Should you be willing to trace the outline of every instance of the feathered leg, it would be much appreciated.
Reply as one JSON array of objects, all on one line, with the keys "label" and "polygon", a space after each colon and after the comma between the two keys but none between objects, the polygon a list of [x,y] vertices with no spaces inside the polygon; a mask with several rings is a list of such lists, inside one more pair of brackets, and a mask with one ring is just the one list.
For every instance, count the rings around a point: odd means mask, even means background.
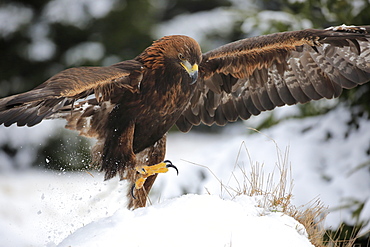
[{"label": "feathered leg", "polygon": [[[166,136],[164,136],[152,146],[149,147],[137,154],[136,155],[137,166],[149,166],[157,164],[163,161],[165,156],[166,146]],[[134,194],[135,197],[132,196],[130,188],[128,191],[127,196],[129,199],[128,209],[135,209],[141,207],[145,207],[148,197],[148,195],[153,185],[158,174],[155,174],[148,177],[147,178],[142,188],[138,189],[135,189]],[[141,178],[142,174],[138,173],[136,169],[128,169],[126,177],[120,179],[127,179],[130,185],[135,184],[137,180]]]}]

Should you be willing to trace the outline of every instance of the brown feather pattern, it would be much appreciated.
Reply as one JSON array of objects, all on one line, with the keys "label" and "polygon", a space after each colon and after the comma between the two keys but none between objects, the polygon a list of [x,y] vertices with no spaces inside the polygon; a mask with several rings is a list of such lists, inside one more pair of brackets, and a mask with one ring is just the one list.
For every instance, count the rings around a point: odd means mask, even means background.
[{"label": "brown feather pattern", "polygon": [[[200,68],[202,75],[200,79],[203,86],[198,87],[191,102],[197,102],[188,105],[182,116],[176,123],[180,130],[186,132],[194,125],[202,123],[209,125],[213,124],[224,125],[228,122],[233,122],[238,118],[247,119],[252,115],[258,115],[261,111],[271,110],[278,106],[302,103],[323,98],[329,98],[338,97],[344,88],[351,88],[369,81],[370,75],[370,60],[369,27],[346,27],[342,26],[325,30],[308,30],[288,32],[262,36],[240,40],[223,46],[204,54]],[[215,104],[215,99],[219,99]]]},{"label": "brown feather pattern", "polygon": [[[338,97],[344,88],[351,88],[370,81],[370,27],[341,26],[322,30],[306,30],[280,33],[244,39],[220,47],[202,54],[198,43],[190,37],[178,35],[164,37],[156,41],[135,58],[105,67],[88,67],[72,68],[62,71],[31,91],[0,99],[0,124],[7,126],[14,124],[32,126],[47,118],[63,118],[67,120],[66,128],[78,131],[80,135],[98,139],[92,150],[94,162],[105,172],[105,178],[109,179],[119,174],[120,178],[134,182],[138,175],[135,170],[137,166],[158,163],[164,159],[165,149],[165,134],[175,123],[181,131],[187,132],[193,126],[202,123],[209,125],[216,124],[221,125],[241,119],[247,119],[252,115],[257,115],[264,111],[273,109],[278,106],[298,104],[320,99]],[[144,189],[136,192],[140,200],[130,202],[129,206],[134,208],[145,206],[147,195],[156,177],[151,175],[144,185]],[[199,75],[194,70],[196,64],[199,68]],[[198,75],[197,82],[193,84],[194,76]]]}]

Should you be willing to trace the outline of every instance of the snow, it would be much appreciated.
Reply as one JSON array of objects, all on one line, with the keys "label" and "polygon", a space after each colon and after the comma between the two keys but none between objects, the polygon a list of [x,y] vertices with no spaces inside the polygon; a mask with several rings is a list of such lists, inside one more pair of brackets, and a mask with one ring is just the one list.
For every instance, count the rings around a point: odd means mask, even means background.
[{"label": "snow", "polygon": [[278,29],[271,29],[274,23],[282,23],[291,28],[291,30],[299,30],[303,29],[312,28],[313,25],[311,21],[298,15],[292,14],[287,13],[282,11],[276,11],[260,10],[256,16],[248,16],[243,22],[241,28],[244,33],[248,33],[254,35],[252,36],[260,35],[265,33],[278,32]]},{"label": "snow", "polygon": [[90,60],[95,61],[100,59],[104,56],[105,50],[104,46],[101,43],[97,42],[83,42],[69,49],[66,53],[65,56],[66,65],[67,64],[71,66],[78,64],[82,64],[81,63],[86,60]]},{"label": "snow", "polygon": [[0,37],[5,38],[6,38],[10,35],[15,32],[23,25],[29,22],[32,18],[34,13],[33,13],[32,9],[25,7],[21,5],[13,4],[2,4],[1,8],[0,9]]},{"label": "snow", "polygon": [[107,15],[115,6],[117,2],[116,0],[83,0],[79,1],[69,0],[54,0],[49,2],[46,6],[43,14],[49,21],[54,22],[58,22],[76,26],[77,27],[83,27],[89,23],[91,17],[96,18],[101,18]]},{"label": "snow", "polygon": [[43,171],[35,171],[31,170],[26,172],[10,173],[1,174],[0,189],[0,213],[1,217],[0,232],[0,246],[43,246],[49,242],[59,242],[73,231],[92,221],[108,215],[112,215],[117,209],[125,207],[122,198],[120,184],[115,180],[104,182],[102,174],[95,174],[93,177],[87,173],[82,172],[78,173],[59,173]]},{"label": "snow", "polygon": [[267,212],[259,206],[255,198],[244,196],[239,197],[234,200],[222,200],[218,196],[206,195],[187,195],[145,208],[132,211],[121,209],[112,216],[92,223],[80,229],[63,241],[59,246],[134,246],[221,246],[244,246],[248,245],[269,246],[312,246],[308,240],[303,226],[291,218],[276,212]]},{"label": "snow", "polygon": [[[303,120],[291,119],[259,133],[248,135],[247,126],[237,126],[227,130],[221,135],[201,138],[198,133],[189,133],[187,137],[180,133],[175,135],[183,135],[181,145],[168,145],[168,158],[180,168],[180,173],[186,173],[184,177],[189,177],[197,169],[206,174],[206,178],[201,182],[201,177],[195,178],[200,185],[196,187],[193,182],[185,179],[167,178],[172,180],[167,184],[180,183],[180,188],[189,188],[185,191],[192,193],[205,193],[218,194],[222,193],[218,180],[228,181],[230,187],[236,187],[243,176],[243,170],[250,170],[250,164],[257,162],[263,165],[265,174],[274,172],[276,161],[288,151],[288,161],[292,167],[292,176],[295,185],[292,191],[295,205],[304,205],[317,196],[332,210],[326,220],[326,227],[337,226],[343,221],[354,223],[352,213],[357,209],[353,206],[344,210],[343,206],[350,201],[366,201],[370,196],[370,175],[366,168],[356,169],[361,165],[369,161],[368,150],[370,146],[370,123],[365,117],[361,119],[359,130],[353,130],[347,138],[345,134],[350,116],[350,112],[342,107],[323,116],[308,118]],[[166,198],[178,195],[182,189],[175,193],[171,187],[163,185],[162,196]],[[207,166],[218,179],[214,179],[213,175],[202,167],[191,165],[186,161]],[[238,179],[232,179],[230,171],[234,171]],[[195,142],[199,144],[195,153],[192,147]],[[332,139],[324,140],[329,132]],[[369,219],[364,217],[360,214],[360,219],[364,220]],[[181,161],[178,156],[179,152],[181,156]],[[181,138],[172,135],[173,138]],[[171,143],[171,136],[168,141]],[[159,181],[164,177],[160,176]]]},{"label": "snow", "polygon": [[[277,246],[310,246],[303,229],[295,220],[272,209],[261,207],[258,202],[262,198],[242,196],[235,198],[226,188],[240,188],[245,175],[257,166],[257,171],[266,176],[274,172],[278,180],[279,170],[276,164],[279,160],[291,166],[290,178],[294,180],[292,191],[294,205],[299,206],[318,198],[329,208],[330,213],[325,221],[325,226],[335,228],[342,222],[355,223],[352,213],[357,209],[355,202],[364,203],[364,209],[359,217],[360,221],[369,219],[370,197],[370,173],[359,165],[370,160],[366,153],[370,143],[370,122],[364,117],[359,120],[359,129],[353,129],[348,137],[344,135],[351,112],[346,108],[340,107],[326,115],[302,119],[289,119],[259,133],[248,128],[257,120],[231,124],[218,134],[196,133],[169,133],[166,158],[172,161],[179,169],[179,176],[174,170],[159,176],[153,188],[149,207],[132,211],[126,210],[126,190],[129,185],[116,179],[103,182],[103,175],[93,172],[93,176],[85,172],[72,173],[37,170],[13,170],[7,162],[6,168],[0,170],[0,232],[1,246],[100,246],[114,246],[119,244],[126,246],[147,246],[146,241],[159,241],[149,246],[180,246],[184,245],[201,246],[229,246],[250,245],[271,246],[271,241]],[[24,146],[23,150],[27,150],[27,142],[35,145],[45,139],[54,131],[62,127],[60,121],[45,121],[39,125],[31,128],[7,127],[0,126],[0,142]],[[284,107],[275,111],[278,116],[295,115],[294,107]],[[19,152],[18,162],[30,162],[32,150]],[[326,140],[329,131],[331,138]],[[140,228],[144,223],[148,227]],[[5,157],[0,152],[0,159]]]},{"label": "snow", "polygon": [[[229,27],[238,20],[241,18],[234,11],[225,10],[221,8],[216,8],[210,11],[203,11],[195,13],[189,14],[188,13],[179,15],[168,21],[162,24],[158,24],[153,30],[153,37],[159,38],[163,36],[170,35],[178,34],[190,36],[196,40],[201,44],[206,44],[210,42],[210,40],[205,38],[207,35],[216,32],[221,36],[226,36],[232,31]],[[218,46],[222,44],[207,44],[210,46]],[[191,20],[191,27],[189,24],[189,20]]]},{"label": "snow", "polygon": [[48,36],[50,31],[50,29],[49,25],[45,22],[40,22],[38,23],[33,25],[29,28],[28,35],[32,41],[31,42],[28,46],[28,59],[31,61],[44,61],[50,59],[55,53],[56,49],[56,45],[50,40]]}]

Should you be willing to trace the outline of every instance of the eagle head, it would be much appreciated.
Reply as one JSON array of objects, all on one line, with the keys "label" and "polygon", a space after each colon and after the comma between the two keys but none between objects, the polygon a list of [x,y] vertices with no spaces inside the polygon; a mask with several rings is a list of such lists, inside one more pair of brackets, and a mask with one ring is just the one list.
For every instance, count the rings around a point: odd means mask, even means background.
[{"label": "eagle head", "polygon": [[200,47],[198,43],[193,39],[187,36],[179,35],[172,35],[170,36],[166,36],[158,40],[153,42],[152,46],[148,47],[139,57],[143,62],[144,65],[149,68],[155,70],[162,70],[164,74],[165,70],[180,70],[185,71],[190,78],[190,84],[194,84],[197,80],[198,76],[198,65],[200,64],[202,55]]}]

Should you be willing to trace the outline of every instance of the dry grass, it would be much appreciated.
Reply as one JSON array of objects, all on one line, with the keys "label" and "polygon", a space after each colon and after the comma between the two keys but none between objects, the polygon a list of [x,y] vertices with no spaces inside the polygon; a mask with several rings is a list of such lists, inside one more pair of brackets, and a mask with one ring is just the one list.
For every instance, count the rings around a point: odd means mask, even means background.
[{"label": "dry grass", "polygon": [[[298,207],[292,204],[291,200],[292,198],[293,180],[291,176],[291,167],[288,160],[289,150],[281,151],[275,141],[270,138],[276,144],[277,155],[278,159],[276,163],[276,170],[272,173],[265,176],[263,164],[254,163],[251,159],[244,142],[240,147],[236,162],[231,176],[229,182],[225,184],[216,177],[219,181],[222,188],[222,194],[226,193],[232,198],[240,195],[259,196],[262,198],[259,206],[267,209],[271,211],[281,212],[292,217],[302,224],[305,228],[309,239],[314,246],[319,247],[329,246],[330,247],[352,247],[357,237],[352,234],[347,241],[335,240],[326,235],[326,231],[322,225],[327,214],[327,209],[318,198],[314,199],[308,204]],[[241,152],[247,152],[249,159],[249,169],[239,166],[239,157]],[[230,180],[234,180],[238,186],[229,186]],[[242,180],[235,175],[241,172],[243,176]],[[324,241],[324,235],[330,239],[329,241]],[[207,167],[213,175],[211,170]]]}]

